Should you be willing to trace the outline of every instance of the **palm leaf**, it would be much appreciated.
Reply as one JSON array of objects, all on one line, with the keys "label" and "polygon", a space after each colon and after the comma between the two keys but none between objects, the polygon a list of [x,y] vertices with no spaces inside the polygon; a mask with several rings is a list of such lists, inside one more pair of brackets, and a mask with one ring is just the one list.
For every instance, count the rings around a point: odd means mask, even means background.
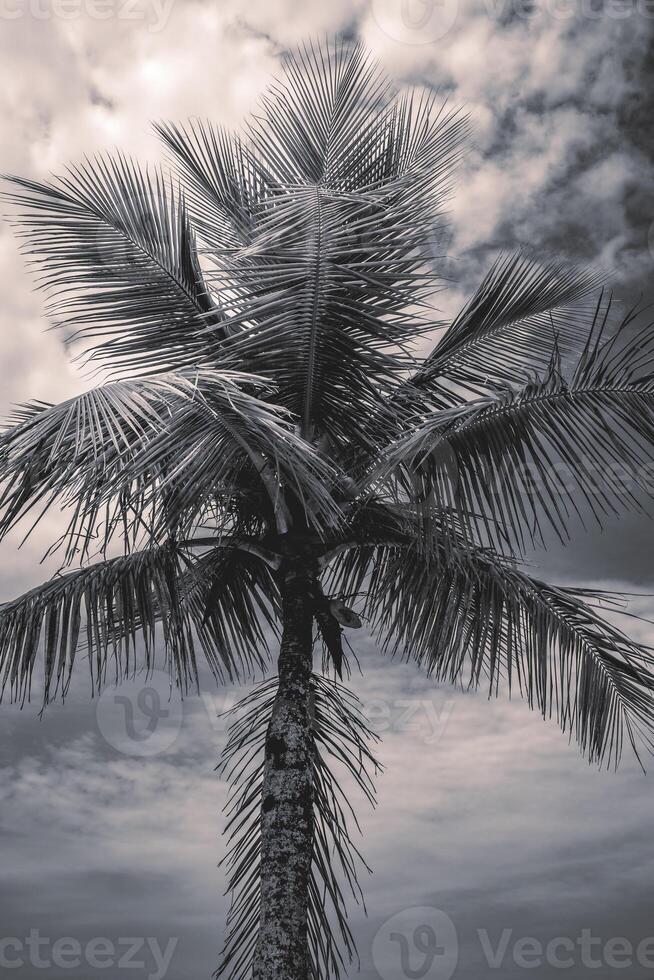
[{"label": "palm leaf", "polygon": [[310,47],[285,61],[285,76],[271,90],[250,125],[248,142],[229,142],[221,132],[201,124],[159,129],[178,162],[178,169],[196,209],[210,215],[213,231],[199,229],[215,271],[205,273],[214,293],[224,298],[225,328],[234,335],[228,352],[241,369],[271,376],[279,387],[279,401],[299,418],[305,437],[322,439],[332,452],[347,452],[350,445],[377,446],[389,421],[383,410],[383,396],[412,362],[405,353],[406,343],[423,327],[418,310],[438,279],[430,265],[440,212],[465,126],[462,116],[437,110],[432,97],[397,96],[361,48],[337,44],[318,49]]},{"label": "palm leaf", "polygon": [[[162,622],[164,650],[162,665],[170,671],[172,680],[184,690],[196,679],[196,660],[190,619],[180,604],[177,584],[180,567],[179,555],[173,546],[165,546],[116,558],[54,578],[49,582],[0,607],[0,668],[3,692],[9,688],[12,699],[25,700],[29,695],[39,653],[43,656],[43,704],[67,693],[79,648],[85,644],[94,692],[106,681],[109,664],[113,661],[115,682],[143,667],[149,672],[155,665],[155,631],[157,622]],[[137,647],[137,637],[144,642]]]},{"label": "palm leaf", "polygon": [[598,307],[584,349],[566,380],[556,352],[547,377],[455,408],[435,413],[389,448],[384,473],[400,473],[402,484],[413,499],[477,515],[477,533],[500,544],[507,535],[513,545],[546,540],[547,525],[564,540],[574,517],[582,519],[590,513],[597,521],[625,506],[643,507],[633,481],[649,461],[649,446],[654,438],[654,336],[649,323],[634,332],[634,314],[630,314],[613,334],[607,332],[607,312]]},{"label": "palm leaf", "polygon": [[0,536],[5,534],[35,506],[43,512],[58,502],[73,511],[66,538],[69,559],[80,546],[85,553],[96,539],[96,526],[103,510],[108,509],[104,547],[116,526],[132,511],[132,531],[143,533],[151,523],[153,534],[166,535],[184,519],[187,529],[208,499],[237,492],[236,478],[245,468],[251,483],[260,484],[269,471],[269,493],[281,497],[282,480],[317,522],[338,520],[337,505],[324,493],[326,481],[337,477],[295,433],[285,413],[259,399],[270,387],[257,377],[200,368],[106,384],[53,407],[37,404],[21,408],[15,425],[0,435],[0,479],[5,484],[0,499]]},{"label": "palm leaf", "polygon": [[562,261],[540,262],[523,251],[498,257],[472,297],[419,369],[399,392],[419,410],[421,405],[440,408],[461,402],[464,395],[477,396],[501,384],[515,384],[525,379],[529,371],[546,369],[556,345],[563,355],[578,353],[587,338],[588,297],[602,281],[600,275],[590,270],[578,269]]},{"label": "palm leaf", "polygon": [[24,251],[37,272],[39,286],[49,292],[48,314],[55,324],[65,328],[68,341],[81,341],[89,359],[114,370],[161,371],[200,361],[218,352],[223,335],[219,314],[203,281],[184,201],[158,171],[151,173],[121,155],[100,157],[72,169],[49,185],[17,177],[9,178],[16,189],[3,197],[19,210],[14,220]]},{"label": "palm leaf", "polygon": [[231,547],[229,535],[220,546],[211,548],[187,564],[180,581],[183,606],[191,618],[206,659],[214,675],[220,679],[226,674],[232,682],[260,676],[268,664],[269,637],[278,635],[279,599],[276,582],[270,568],[257,556],[242,547],[237,537]]},{"label": "palm leaf", "polygon": [[241,139],[208,122],[192,119],[185,125],[161,122],[156,124],[155,129],[172,155],[175,170],[184,187],[186,202],[204,251],[216,259],[251,244],[254,218],[257,207],[269,191],[263,184],[253,165],[250,154]]},{"label": "palm leaf", "polygon": [[563,731],[575,738],[590,762],[618,765],[625,741],[636,751],[654,749],[654,657],[651,649],[638,645],[599,615],[590,602],[611,606],[611,596],[550,585],[531,577],[487,549],[463,547],[457,559],[436,565],[424,563],[415,547],[385,549],[372,573],[367,609],[388,648],[416,661],[437,680],[477,687],[483,684],[493,694],[517,687],[532,708],[539,710],[544,718],[555,715]]},{"label": "palm leaf", "polygon": [[148,673],[158,665],[170,672],[171,682],[184,691],[198,683],[197,656],[198,647],[217,682],[240,682],[260,676],[267,664],[268,639],[263,624],[275,631],[278,601],[276,586],[268,566],[249,550],[241,550],[240,539],[226,536],[219,545],[197,556],[190,553],[191,542],[183,546],[171,542],[67,572],[0,607],[0,664],[1,690],[9,689],[13,701],[28,699],[40,654],[43,658],[43,704],[67,695],[76,660],[82,652],[90,668],[93,692],[106,684],[111,665],[114,683],[143,670]]}]

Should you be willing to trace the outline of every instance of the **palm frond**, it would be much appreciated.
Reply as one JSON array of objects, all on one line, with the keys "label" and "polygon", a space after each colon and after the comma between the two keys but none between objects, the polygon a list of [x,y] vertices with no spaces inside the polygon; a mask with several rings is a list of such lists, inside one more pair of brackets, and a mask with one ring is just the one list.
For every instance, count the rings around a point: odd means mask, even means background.
[{"label": "palm frond", "polygon": [[43,659],[43,705],[67,694],[75,664],[81,655],[88,661],[94,694],[111,678],[115,684],[139,671],[149,672],[157,666],[169,671],[172,684],[185,691],[198,683],[197,651],[198,647],[217,682],[240,682],[260,676],[267,666],[267,636],[264,624],[276,631],[277,595],[274,579],[264,562],[250,552],[239,550],[239,539],[226,537],[221,545],[198,556],[174,542],[113,558],[60,575],[0,607],[0,664],[1,692],[9,689],[12,700],[25,701],[29,696],[40,655]]},{"label": "palm frond", "polygon": [[320,184],[338,186],[345,157],[354,155],[362,134],[380,112],[387,108],[393,96],[390,79],[360,45],[353,45],[344,40],[319,45],[305,44],[299,51],[286,54],[284,61],[284,77],[272,84],[261,100],[261,110],[249,122],[249,134],[271,174],[279,185]]},{"label": "palm frond", "polygon": [[151,172],[119,154],[88,160],[48,185],[12,176],[14,191],[3,194],[4,199],[18,209],[14,221],[24,251],[38,275],[38,285],[48,291],[48,314],[56,325],[65,328],[68,341],[81,341],[89,360],[114,371],[162,371],[214,357],[225,335],[220,325],[221,318],[203,280],[185,204],[179,194],[158,171]]},{"label": "palm frond", "polygon": [[184,690],[195,681],[197,672],[191,620],[179,600],[178,581],[181,557],[173,545],[164,546],[123,556],[67,573],[0,607],[0,666],[3,693],[8,687],[12,700],[24,701],[29,695],[40,652],[43,658],[43,700],[46,705],[58,696],[65,697],[80,648],[85,646],[94,692],[104,684],[112,661],[115,682],[130,675],[142,666],[147,672],[155,666],[155,634],[157,622],[162,624],[164,651],[162,666],[170,671],[172,682]]},{"label": "palm frond", "polygon": [[[246,254],[235,275],[240,288],[248,287],[241,300],[244,315],[256,321],[256,325],[235,339],[230,352],[249,370],[272,377],[279,389],[279,402],[299,418],[304,436],[313,439],[325,434],[333,447],[343,450],[352,442],[374,444],[375,438],[368,421],[379,416],[381,403],[380,386],[384,387],[407,364],[392,348],[408,333],[399,320],[384,320],[375,308],[381,297],[373,298],[364,282],[357,286],[358,271],[340,259],[339,252],[345,257],[351,241],[347,234],[356,232],[346,214],[358,207],[340,201],[326,189],[304,187],[289,192],[271,205],[265,229],[259,229],[255,253]],[[398,302],[398,292],[389,291],[387,306]],[[349,411],[343,412],[343,398],[352,403]]]},{"label": "palm frond", "polygon": [[278,635],[278,624],[280,616],[277,584],[269,567],[256,555],[241,548],[237,538],[231,547],[229,535],[221,546],[210,548],[191,562],[187,562],[180,578],[180,590],[183,606],[192,620],[197,637],[214,676],[220,679],[226,675],[233,681],[259,677],[269,662],[269,637]]},{"label": "palm frond", "polygon": [[384,395],[412,362],[404,348],[423,327],[418,310],[439,280],[431,266],[443,203],[465,129],[464,117],[437,108],[433,96],[396,96],[377,65],[359,47],[337,43],[318,48],[310,46],[285,60],[285,75],[264,97],[261,111],[251,120],[248,141],[230,143],[222,132],[202,124],[158,128],[173,151],[190,200],[212,218],[213,230],[199,230],[214,268],[206,277],[226,312],[225,328],[233,332],[229,355],[242,369],[271,376],[279,387],[280,403],[294,412],[306,437],[326,439],[331,449],[343,451],[351,444],[373,446],[380,441],[389,418],[381,417]]},{"label": "palm frond", "polygon": [[654,438],[654,333],[650,323],[634,331],[634,312],[613,333],[607,332],[608,312],[598,307],[584,348],[568,378],[563,375],[557,351],[545,377],[450,410],[436,412],[388,449],[385,473],[400,473],[400,482],[412,499],[478,515],[475,521],[480,537],[505,546],[507,534],[511,546],[544,541],[548,525],[562,540],[568,536],[571,520],[593,517],[598,523],[624,506],[643,507],[635,482],[650,458],[649,448]]},{"label": "palm frond", "polygon": [[465,544],[455,558],[451,552],[439,563],[427,563],[417,546],[379,549],[372,570],[366,610],[388,650],[418,662],[436,680],[474,688],[485,686],[491,695],[515,689],[545,718],[555,715],[563,731],[575,738],[586,757],[595,764],[617,765],[626,741],[638,755],[643,749],[654,752],[654,651],[636,643],[600,615],[595,606],[620,610],[619,601],[605,594],[554,586],[532,577],[492,551]]},{"label": "palm frond", "polygon": [[522,250],[498,258],[470,300],[420,367],[398,392],[417,409],[422,405],[440,408],[459,403],[466,397],[476,397],[503,384],[514,385],[526,380],[527,373],[546,369],[556,346],[563,355],[578,354],[587,340],[589,295],[601,284],[601,276],[591,270],[580,269],[560,261],[541,262]]},{"label": "palm frond", "polygon": [[105,539],[96,543],[105,548],[113,530],[131,518],[133,533],[144,533],[150,525],[154,537],[168,534],[184,520],[187,528],[209,498],[237,494],[237,478],[245,469],[255,486],[269,475],[268,489],[273,498],[282,495],[282,483],[318,523],[338,520],[338,509],[324,489],[337,476],[295,432],[287,414],[257,397],[270,391],[270,384],[253,376],[207,369],[187,370],[141,379],[136,378],[106,384],[55,406],[23,406],[13,421],[17,423],[0,435],[0,479],[4,485],[0,497],[0,537],[37,506],[42,513],[56,503],[73,511],[66,537],[69,560],[80,547],[85,554],[96,540],[96,525],[105,512]]},{"label": "palm frond", "polygon": [[[286,410],[254,397],[236,385],[224,390],[223,372],[193,372],[200,398],[185,403],[161,432],[140,449],[123,472],[123,476],[140,485],[147,480],[150,487],[144,498],[155,507],[162,490],[171,490],[171,500],[161,517],[164,525],[193,522],[208,500],[213,500],[219,491],[238,494],[238,478],[247,470],[250,485],[259,483],[266,489],[273,516],[282,509],[285,515],[292,504],[306,523],[318,530],[338,524],[341,517],[340,508],[332,494],[338,489],[340,474],[311,444],[298,435]],[[160,459],[166,459],[166,472],[156,484],[147,475],[153,472],[160,474]]]},{"label": "palm frond", "polygon": [[250,154],[242,139],[207,121],[192,119],[185,124],[158,122],[155,129],[172,156],[175,170],[184,187],[185,198],[193,225],[199,236],[202,250],[216,258],[251,244],[256,210],[269,191],[254,168]]},{"label": "palm frond", "polygon": [[[358,869],[363,863],[347,825],[356,820],[348,795],[340,785],[339,774],[347,772],[367,799],[374,804],[373,772],[379,768],[368,745],[375,737],[365,724],[357,698],[343,686],[314,674],[313,679],[313,733],[315,741],[313,772],[313,797],[316,829],[309,900],[309,940],[312,980],[337,979],[356,953],[346,914],[346,892],[357,902],[363,901],[358,881]],[[231,980],[245,980],[251,968],[259,920],[259,891],[260,817],[264,743],[277,687],[277,678],[271,678],[248,695],[233,710],[236,716],[220,767],[232,787],[227,813],[229,888],[232,896],[222,963],[216,976],[228,975]]]}]

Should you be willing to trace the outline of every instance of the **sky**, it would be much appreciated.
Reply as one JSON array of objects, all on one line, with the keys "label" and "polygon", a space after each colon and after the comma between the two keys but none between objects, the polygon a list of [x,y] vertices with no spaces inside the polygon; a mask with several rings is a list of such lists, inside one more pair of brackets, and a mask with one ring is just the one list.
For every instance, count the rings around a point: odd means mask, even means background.
[{"label": "sky", "polygon": [[[453,287],[437,298],[444,318],[456,313],[498,251],[519,246],[605,269],[619,307],[652,300],[651,275],[654,241],[652,102],[654,4],[649,0],[374,0],[370,3],[314,0],[0,0],[0,171],[43,178],[85,155],[117,145],[147,160],[160,158],[151,121],[201,116],[237,128],[277,69],[282,51],[307,37],[340,32],[363,39],[399,84],[431,85],[470,114],[473,132],[451,202],[448,268]],[[375,874],[363,880],[368,916],[355,906],[352,915],[364,980],[519,978],[527,972],[546,980],[560,976],[643,979],[654,975],[654,859],[651,846],[653,782],[628,758],[617,775],[590,769],[564,737],[521,704],[436,688],[410,666],[385,660],[365,632],[356,642],[363,673],[351,681],[381,736],[377,809],[361,806],[362,850]],[[81,669],[68,702],[39,717],[37,702],[23,710],[0,705],[0,829],[2,833],[0,964],[18,980],[118,977],[202,980],[217,966],[225,913],[222,825],[227,786],[214,770],[227,736],[223,713],[238,693],[207,686],[203,697],[169,701],[166,683],[157,677],[90,702],[88,678]],[[6,224],[0,224],[0,413],[24,398],[59,400],[87,386],[44,319],[43,304]],[[600,532],[581,533],[570,548],[533,556],[544,576],[638,593],[631,610],[654,619],[651,522],[628,514]],[[0,601],[46,578],[55,566],[39,561],[58,523],[53,517],[20,551],[16,536],[0,545]],[[651,642],[651,627],[632,620],[631,631]],[[146,739],[148,719],[156,715],[156,731]]]}]

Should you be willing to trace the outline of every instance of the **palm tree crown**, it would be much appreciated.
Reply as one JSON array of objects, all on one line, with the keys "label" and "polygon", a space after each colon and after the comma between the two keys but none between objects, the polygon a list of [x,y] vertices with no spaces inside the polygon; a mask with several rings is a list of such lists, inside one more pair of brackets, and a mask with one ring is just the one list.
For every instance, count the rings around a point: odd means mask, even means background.
[{"label": "palm tree crown", "polygon": [[[19,408],[0,438],[0,535],[4,535],[29,513],[62,507],[70,519],[61,541],[62,574],[0,609],[0,667],[3,689],[24,701],[36,670],[42,670],[45,703],[66,694],[78,650],[87,649],[94,685],[155,665],[156,647],[182,690],[195,683],[200,653],[218,680],[245,681],[268,669],[267,627],[287,629],[294,613],[287,583],[301,579],[304,616],[295,634],[322,640],[323,673],[310,673],[312,841],[306,933],[311,977],[336,975],[353,947],[344,909],[343,878],[356,890],[356,855],[331,761],[340,759],[370,797],[370,735],[354,698],[337,679],[348,669],[343,630],[367,620],[386,649],[416,661],[438,681],[519,691],[544,717],[553,714],[594,763],[617,763],[625,741],[636,750],[653,747],[652,654],[598,615],[598,595],[543,583],[519,563],[527,548],[555,534],[565,540],[578,517],[596,519],[640,500],[617,481],[592,481],[588,472],[643,465],[654,440],[654,334],[631,315],[615,324],[593,273],[519,254],[501,257],[428,356],[416,354],[437,325],[431,299],[442,284],[443,209],[466,128],[465,117],[438,106],[433,95],[398,93],[361,47],[337,43],[308,47],[285,59],[285,75],[269,89],[241,138],[203,122],[156,126],[173,162],[167,170],[149,170],[120,154],[87,161],[47,184],[12,177],[16,229],[49,297],[49,315],[104,378],[98,386],[57,406],[34,401]],[[234,977],[267,977],[257,943],[265,916],[266,809],[272,770],[270,732],[279,683],[275,677],[254,691],[231,735],[224,766],[234,779],[230,861],[234,898],[222,967]]]}]

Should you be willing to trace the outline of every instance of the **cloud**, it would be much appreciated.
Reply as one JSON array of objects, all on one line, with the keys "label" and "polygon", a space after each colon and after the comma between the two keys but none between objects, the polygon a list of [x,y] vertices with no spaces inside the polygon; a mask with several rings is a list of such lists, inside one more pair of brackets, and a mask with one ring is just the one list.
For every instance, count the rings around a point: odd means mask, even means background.
[{"label": "cloud", "polygon": [[[653,22],[645,6],[634,4],[626,12],[608,2],[601,17],[597,12],[599,5],[539,3],[476,3],[458,5],[451,29],[431,42],[438,15],[451,20],[451,5],[401,4],[392,0],[374,2],[362,28],[363,35],[401,78],[427,80],[469,111],[475,135],[473,150],[467,155],[452,207],[455,237],[452,245],[464,289],[470,289],[497,250],[523,245],[605,267],[618,283],[642,280],[651,261],[644,232],[628,203],[634,187],[652,187],[653,162],[639,151],[638,130],[625,119],[624,108],[646,87],[647,53]],[[413,14],[411,37],[407,38],[404,21]]]}]

